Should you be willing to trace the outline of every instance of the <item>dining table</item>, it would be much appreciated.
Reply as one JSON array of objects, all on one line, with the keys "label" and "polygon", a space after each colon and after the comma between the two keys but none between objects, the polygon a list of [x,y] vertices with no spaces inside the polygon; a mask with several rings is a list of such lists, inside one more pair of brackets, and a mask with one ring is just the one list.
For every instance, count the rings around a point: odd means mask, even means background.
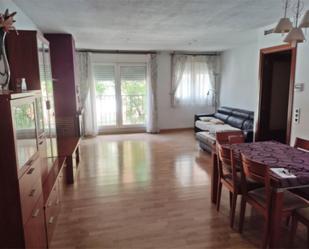
[{"label": "dining table", "polygon": [[[226,149],[233,150],[234,155],[240,160],[242,154],[251,160],[261,164],[265,164],[271,169],[281,169],[285,172],[288,172],[286,178],[284,175],[275,173],[274,170],[270,170],[272,194],[271,215],[271,220],[270,224],[271,228],[271,232],[269,244],[269,248],[279,248],[281,240],[280,238],[282,215],[282,209],[285,191],[293,189],[309,188],[309,152],[299,149],[274,141],[264,141],[262,142],[258,142],[235,144],[223,144],[222,146]],[[216,204],[216,196],[218,184],[218,169],[216,152],[214,149],[212,153],[213,162],[211,194],[213,203]]]}]

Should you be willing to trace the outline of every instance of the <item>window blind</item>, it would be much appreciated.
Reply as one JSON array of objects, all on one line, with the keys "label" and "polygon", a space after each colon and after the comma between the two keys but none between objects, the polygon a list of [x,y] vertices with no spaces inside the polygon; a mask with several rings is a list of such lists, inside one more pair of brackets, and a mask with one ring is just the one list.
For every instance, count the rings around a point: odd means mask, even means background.
[{"label": "window blind", "polygon": [[115,77],[115,73],[114,66],[112,65],[94,65],[94,69],[93,67],[94,73],[94,77],[96,81],[114,81]]},{"label": "window blind", "polygon": [[146,77],[146,66],[121,66],[120,69],[121,81],[145,81]]}]

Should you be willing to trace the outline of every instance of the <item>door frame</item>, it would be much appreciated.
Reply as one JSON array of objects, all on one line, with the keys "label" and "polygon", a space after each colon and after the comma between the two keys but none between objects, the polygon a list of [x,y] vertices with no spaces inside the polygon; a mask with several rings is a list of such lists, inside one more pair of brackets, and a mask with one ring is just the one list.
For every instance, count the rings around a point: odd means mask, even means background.
[{"label": "door frame", "polygon": [[255,140],[257,141],[261,140],[261,133],[260,129],[261,121],[262,99],[263,85],[263,67],[265,59],[265,56],[274,53],[285,51],[291,51],[291,69],[290,73],[289,94],[288,108],[287,123],[287,129],[286,138],[287,144],[290,144],[291,137],[292,119],[293,112],[294,90],[295,83],[296,63],[297,51],[297,47],[298,46],[294,47],[289,44],[274,46],[272,47],[260,49],[259,73],[259,97],[258,116],[256,124],[256,129]]}]

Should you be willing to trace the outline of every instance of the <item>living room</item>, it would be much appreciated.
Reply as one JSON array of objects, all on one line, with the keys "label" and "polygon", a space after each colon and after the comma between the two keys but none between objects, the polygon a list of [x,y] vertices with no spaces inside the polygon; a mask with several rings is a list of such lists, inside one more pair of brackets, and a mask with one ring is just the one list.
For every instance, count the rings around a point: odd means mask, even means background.
[{"label": "living room", "polygon": [[0,64],[1,77],[0,104],[1,121],[0,126],[0,168],[5,176],[0,180],[0,221],[0,248],[130,248],[135,249],[176,248],[308,248],[309,220],[309,106],[308,93],[309,44],[307,40],[309,23],[309,0],[239,0],[235,1],[133,0],[50,1],[44,0],[0,0],[2,41]]}]

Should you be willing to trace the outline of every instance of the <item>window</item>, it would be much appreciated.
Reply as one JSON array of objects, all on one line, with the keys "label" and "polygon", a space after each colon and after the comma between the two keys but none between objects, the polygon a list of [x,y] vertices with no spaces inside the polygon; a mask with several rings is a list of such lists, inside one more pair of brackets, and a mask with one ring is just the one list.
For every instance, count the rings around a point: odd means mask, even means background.
[{"label": "window", "polygon": [[209,69],[208,58],[207,56],[199,56],[177,55],[173,55],[173,72],[172,93],[173,101],[174,105],[205,105],[212,101],[210,92],[214,89],[211,83],[211,73]]},{"label": "window", "polygon": [[118,63],[114,64],[98,64],[94,65],[94,72],[96,95],[97,123],[99,127],[109,126],[110,127],[119,128],[127,126],[145,126],[146,108],[146,65],[142,64],[121,64]]}]

